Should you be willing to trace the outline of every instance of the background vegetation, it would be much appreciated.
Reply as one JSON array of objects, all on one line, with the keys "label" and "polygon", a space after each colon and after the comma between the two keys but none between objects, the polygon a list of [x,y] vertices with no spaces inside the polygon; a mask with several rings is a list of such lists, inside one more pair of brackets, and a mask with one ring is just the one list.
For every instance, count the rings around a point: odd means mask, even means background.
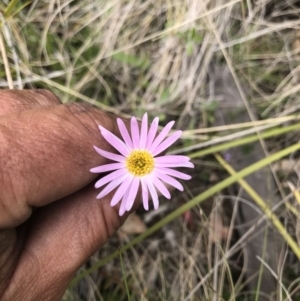
[{"label": "background vegetation", "polygon": [[[118,234],[83,267],[64,296],[64,300],[264,300],[300,300],[300,260],[298,209],[300,198],[297,189],[299,168],[298,162],[299,139],[300,43],[300,2],[295,0],[232,0],[81,0],[42,0],[16,1],[3,0],[0,4],[0,67],[0,88],[44,88],[52,90],[64,102],[84,101],[109,112],[124,116],[141,116],[146,110],[152,118],[158,115],[162,124],[176,119],[176,127],[184,131],[183,137],[172,151],[191,156],[196,166],[192,180],[186,184],[184,194],[174,193],[171,202],[161,198],[161,206],[158,212],[138,210]],[[237,215],[232,204],[238,199],[230,186],[237,183],[250,195],[248,203],[262,212],[260,220],[267,219],[272,228],[283,238],[281,256],[276,269],[271,271],[263,258],[259,258],[262,267],[270,272],[276,281],[277,289],[272,295],[263,296],[263,284],[249,290],[243,258],[244,243],[248,236],[237,235]],[[248,122],[220,125],[217,114],[221,109],[220,101],[214,97],[214,86],[212,78],[219,66],[226,66],[237,88],[236,110],[245,110]],[[241,179],[265,167],[270,166],[277,185],[271,192],[280,199],[275,209]],[[243,165],[237,173],[231,167],[235,158],[226,159],[227,151],[239,145],[244,145]],[[262,148],[263,157],[254,162],[248,161],[248,150],[257,142]]]}]

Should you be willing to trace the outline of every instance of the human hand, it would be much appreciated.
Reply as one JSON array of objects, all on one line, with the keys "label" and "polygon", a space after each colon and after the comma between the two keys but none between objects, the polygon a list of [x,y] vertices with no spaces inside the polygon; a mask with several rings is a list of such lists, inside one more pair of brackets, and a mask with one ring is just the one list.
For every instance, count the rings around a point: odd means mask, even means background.
[{"label": "human hand", "polygon": [[93,150],[93,144],[109,151],[114,150],[99,134],[98,124],[102,125],[115,134],[119,135],[114,117],[85,104],[74,103],[62,106],[55,96],[48,91],[40,90],[8,91],[0,90],[0,256],[0,299],[4,301],[9,300],[59,300],[77,270],[92,254],[96,252],[119,227],[127,216],[119,217],[118,208],[110,206],[111,194],[98,201],[95,196],[100,192],[95,190],[92,183],[97,175],[90,173],[89,168],[107,163],[107,159],[101,157]]}]

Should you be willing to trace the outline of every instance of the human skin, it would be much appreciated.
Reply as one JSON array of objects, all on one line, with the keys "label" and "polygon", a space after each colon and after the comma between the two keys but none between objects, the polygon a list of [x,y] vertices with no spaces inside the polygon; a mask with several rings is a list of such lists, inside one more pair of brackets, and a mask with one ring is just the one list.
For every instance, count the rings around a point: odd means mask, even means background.
[{"label": "human skin", "polygon": [[100,157],[93,148],[93,144],[107,151],[115,151],[101,136],[98,128],[99,124],[120,137],[114,116],[104,113],[89,105],[76,103],[62,105],[53,94],[45,90],[0,90],[0,301],[60,300],[75,273],[90,256],[96,252],[121,225],[128,215],[119,218],[118,207],[110,207],[111,194],[100,200],[95,199],[99,192],[93,186],[96,175],[89,172],[90,168],[108,163],[108,159]]}]

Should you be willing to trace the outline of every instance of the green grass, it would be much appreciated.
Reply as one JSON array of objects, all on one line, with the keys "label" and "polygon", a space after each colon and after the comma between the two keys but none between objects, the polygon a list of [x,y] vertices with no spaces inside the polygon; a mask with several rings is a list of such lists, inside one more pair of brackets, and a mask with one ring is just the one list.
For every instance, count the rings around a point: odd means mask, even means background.
[{"label": "green grass", "polygon": [[[300,10],[297,6],[291,10],[288,1],[247,1],[210,1],[205,7],[202,1],[99,0],[67,1],[13,1],[0,2],[1,20],[0,84],[0,88],[46,88],[52,90],[64,103],[82,101],[109,112],[125,117],[135,115],[139,117],[147,110],[151,118],[159,116],[162,124],[175,119],[177,128],[183,130],[183,138],[170,152],[189,155],[196,164],[194,180],[186,184],[186,193],[174,193],[174,200],[167,202],[162,198],[161,203],[167,207],[166,212],[147,222],[148,230],[137,236],[132,235],[125,244],[115,235],[102,250],[98,259],[91,262],[91,267],[80,271],[72,281],[72,287],[83,281],[92,281],[93,285],[87,285],[93,300],[225,300],[244,300],[243,291],[245,280],[236,276],[228,255],[243,249],[241,241],[230,244],[225,240],[217,243],[212,240],[211,214],[217,207],[217,200],[229,193],[230,186],[237,182],[245,186],[259,206],[266,209],[264,217],[274,221],[272,209],[264,207],[264,200],[256,196],[242,179],[265,166],[273,166],[274,162],[291,161],[291,171],[279,171],[281,176],[276,189],[285,193],[281,197],[289,205],[280,207],[280,216],[276,216],[275,228],[279,230],[288,246],[289,260],[284,262],[284,282],[291,299],[299,299],[300,291],[291,284],[300,277],[295,263],[300,256],[295,234],[296,217],[287,208],[298,210],[286,180],[296,184],[298,180],[297,169],[292,169],[299,156],[299,73],[300,55],[298,27]],[[220,107],[209,84],[215,64],[226,64],[241,90],[242,106],[237,107],[233,119],[243,112],[248,112],[252,123],[221,127],[215,127],[216,115]],[[264,146],[265,158],[237,172],[217,163],[214,155],[235,147],[244,147],[244,160],[257,141]],[[70,287],[63,300],[79,300],[77,291]],[[234,241],[233,212],[225,228]],[[107,279],[107,272],[112,265],[118,270],[114,279]],[[189,228],[186,222],[187,211],[192,217],[193,227]],[[140,209],[138,214],[144,221],[148,216]],[[98,280],[91,273],[95,270],[100,271]],[[276,300],[289,300],[279,293]],[[210,179],[211,174],[217,174],[216,182]],[[282,149],[275,148],[279,138]],[[289,225],[289,235],[284,225]],[[172,233],[173,240],[165,233]],[[265,123],[255,121],[256,113],[258,119]],[[232,174],[227,178],[226,170]]]}]

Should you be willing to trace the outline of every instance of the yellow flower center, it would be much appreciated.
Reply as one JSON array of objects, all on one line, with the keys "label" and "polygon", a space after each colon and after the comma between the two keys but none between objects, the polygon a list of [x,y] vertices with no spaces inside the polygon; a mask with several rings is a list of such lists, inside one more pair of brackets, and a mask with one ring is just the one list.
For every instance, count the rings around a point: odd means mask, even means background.
[{"label": "yellow flower center", "polygon": [[151,153],[146,150],[135,150],[131,152],[131,154],[127,157],[126,162],[126,166],[129,172],[134,175],[137,176],[143,176],[147,174],[151,173],[154,168],[154,159]]}]

